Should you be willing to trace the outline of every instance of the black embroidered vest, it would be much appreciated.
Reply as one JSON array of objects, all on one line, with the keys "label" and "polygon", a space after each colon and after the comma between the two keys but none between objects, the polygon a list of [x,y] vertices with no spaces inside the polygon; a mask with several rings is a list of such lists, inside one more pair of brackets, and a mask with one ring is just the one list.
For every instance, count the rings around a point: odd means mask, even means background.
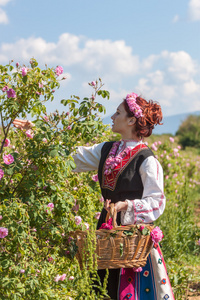
[{"label": "black embroidered vest", "polygon": [[[119,201],[124,201],[127,199],[141,199],[143,192],[143,186],[141,178],[139,173],[139,169],[143,161],[148,157],[154,155],[152,151],[144,144],[140,144],[130,151],[130,153],[124,157],[120,163],[114,169],[110,175],[104,176],[104,164],[114,142],[106,142],[103,146],[101,152],[101,158],[99,164],[98,172],[98,176],[102,194],[105,199],[111,199],[111,203],[115,203]],[[102,223],[105,221],[106,212],[104,208],[98,223],[98,229]],[[120,224],[120,217],[118,213],[117,223]]]}]

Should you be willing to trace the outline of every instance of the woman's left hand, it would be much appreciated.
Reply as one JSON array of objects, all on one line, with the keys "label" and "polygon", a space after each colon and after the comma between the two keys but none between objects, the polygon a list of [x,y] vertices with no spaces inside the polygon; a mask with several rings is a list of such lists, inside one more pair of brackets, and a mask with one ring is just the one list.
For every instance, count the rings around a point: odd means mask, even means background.
[{"label": "woman's left hand", "polygon": [[128,207],[128,203],[125,201],[119,201],[115,203],[115,208],[117,212],[124,211],[126,211]]}]

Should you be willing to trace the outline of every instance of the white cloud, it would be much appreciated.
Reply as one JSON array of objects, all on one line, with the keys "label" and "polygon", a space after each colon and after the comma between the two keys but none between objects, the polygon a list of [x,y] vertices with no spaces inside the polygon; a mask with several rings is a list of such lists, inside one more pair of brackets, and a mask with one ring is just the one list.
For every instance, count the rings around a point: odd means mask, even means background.
[{"label": "white cloud", "polygon": [[[8,24],[9,20],[8,21],[8,17],[5,11],[1,8],[0,9],[0,24]],[[0,6],[4,6],[9,2],[12,0],[0,0]]]},{"label": "white cloud", "polygon": [[37,38],[31,37],[27,39],[19,39],[16,43],[2,44],[0,51],[0,62],[8,62],[10,59],[19,60],[19,58],[26,61],[33,57],[34,57],[39,61],[49,64],[61,64],[67,67],[75,67],[79,69],[79,72],[87,72],[101,75],[99,76],[105,75],[108,80],[112,81],[116,79],[116,77],[123,76],[133,75],[137,73],[139,68],[139,58],[131,53],[132,49],[126,45],[124,41],[98,40],[89,40],[84,37],[72,35],[68,33],[64,33],[59,38],[58,43],[50,43],[41,38]]},{"label": "white cloud", "polygon": [[[191,112],[196,110],[200,110],[200,86],[199,81],[200,69],[196,61],[193,60],[189,54],[183,51],[173,52],[164,51],[153,59],[153,63],[150,70],[142,75],[139,79],[136,88],[146,99],[152,99],[159,102],[163,108],[165,114],[170,115],[175,114],[178,112]],[[148,61],[148,56],[145,60]]]},{"label": "white cloud", "polygon": [[172,21],[173,23],[177,23],[178,22],[180,18],[179,15],[175,15]]},{"label": "white cloud", "polygon": [[0,6],[4,6],[12,0],[0,0]]},{"label": "white cloud", "polygon": [[189,19],[192,21],[199,21],[200,19],[200,0],[190,0],[189,3],[189,11],[188,9]]},{"label": "white cloud", "polygon": [[166,62],[168,66],[168,71],[173,78],[177,80],[188,80],[193,76],[195,75],[197,71],[197,67],[196,62],[192,60],[191,56],[187,53],[183,51],[174,52],[162,51],[161,55]]},{"label": "white cloud", "polygon": [[[200,84],[197,83],[192,79],[190,80],[185,83],[184,83],[183,87],[184,89],[184,93],[189,96],[189,95],[193,96],[191,95],[197,93],[200,95]],[[200,99],[199,97],[199,101],[200,103]]]},{"label": "white cloud", "polygon": [[0,23],[5,24],[9,23],[8,22],[8,18],[6,12],[4,10],[0,8]]},{"label": "white cloud", "polygon": [[[132,91],[142,95],[147,99],[151,99],[160,102],[166,115],[174,114],[177,112],[193,111],[194,107],[200,109],[199,65],[187,52],[183,51],[174,52],[164,51],[157,55],[152,54],[142,60],[132,52],[132,48],[126,45],[124,41],[98,40],[87,39],[87,37],[74,35],[67,33],[63,33],[59,38],[57,42],[48,42],[41,38],[31,37],[27,39],[21,39],[13,43],[5,43],[0,46],[0,63],[7,63],[12,59],[22,64],[28,64],[31,57],[35,57],[42,66],[46,63],[49,67],[59,65],[63,66],[65,72],[69,72],[67,76],[69,80],[61,81],[64,97],[66,96],[66,91],[65,86],[67,86],[67,94],[70,95],[71,91],[77,95],[90,95],[91,91],[88,87],[86,80],[95,80],[101,77],[106,85],[103,87],[111,92],[111,101],[102,100],[103,104],[108,108],[108,113],[115,112],[116,106],[127,93]],[[188,99],[191,94],[190,101]]]}]

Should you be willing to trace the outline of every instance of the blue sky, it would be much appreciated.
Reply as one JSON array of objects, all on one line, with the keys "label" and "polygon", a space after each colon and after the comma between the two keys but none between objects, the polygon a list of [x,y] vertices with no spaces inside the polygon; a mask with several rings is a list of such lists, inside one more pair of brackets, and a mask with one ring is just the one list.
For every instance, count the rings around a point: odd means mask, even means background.
[{"label": "blue sky", "polygon": [[160,103],[165,116],[200,110],[200,0],[140,0],[104,0],[100,1],[80,0],[36,0],[32,1],[22,0],[0,0],[0,64],[7,64],[12,58],[16,62],[28,64],[31,57],[35,57],[42,68],[46,63],[49,67],[61,65],[68,79],[61,82],[61,87],[55,95],[55,102],[47,104],[49,112],[58,108],[62,110],[60,103],[61,98],[67,98],[72,94],[82,96],[90,96],[91,90],[87,83],[101,77],[105,84],[104,88],[110,91],[112,98],[108,101],[101,101],[106,107],[108,115],[112,114],[126,94],[133,91],[148,99],[152,99]]}]

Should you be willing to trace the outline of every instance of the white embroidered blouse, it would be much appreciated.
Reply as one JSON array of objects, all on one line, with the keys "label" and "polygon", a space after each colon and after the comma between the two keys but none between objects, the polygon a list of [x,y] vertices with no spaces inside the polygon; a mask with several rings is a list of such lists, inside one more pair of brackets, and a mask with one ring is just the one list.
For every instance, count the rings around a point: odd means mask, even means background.
[{"label": "white embroidered blouse", "polygon": [[[165,206],[166,201],[163,190],[164,190],[163,183],[163,170],[160,164],[156,158],[152,156],[150,156],[145,159],[141,165],[139,170],[144,189],[143,192],[142,199],[126,199],[128,206],[127,210],[121,212],[121,221],[122,225],[135,224],[143,222],[144,223],[150,223],[154,221],[164,212]],[[96,170],[98,169],[98,167],[101,155],[101,150],[104,143],[99,143],[101,144],[96,144],[90,147],[86,147],[82,146],[78,147],[77,152],[74,156],[74,160],[76,164],[75,172],[80,172]],[[127,147],[131,147],[132,149],[142,142],[130,141],[122,140],[119,147],[118,154],[122,151]]]}]

